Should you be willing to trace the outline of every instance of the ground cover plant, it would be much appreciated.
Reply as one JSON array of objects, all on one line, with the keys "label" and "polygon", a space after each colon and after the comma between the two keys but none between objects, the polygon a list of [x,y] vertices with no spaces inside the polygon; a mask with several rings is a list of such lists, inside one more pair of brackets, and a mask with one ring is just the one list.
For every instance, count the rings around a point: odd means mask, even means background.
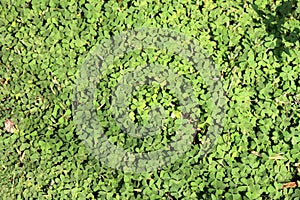
[{"label": "ground cover plant", "polygon": [[[2,0],[0,4],[0,141],[0,192],[3,199],[288,199],[300,199],[300,135],[299,131],[300,109],[300,29],[300,1],[273,1],[269,0],[243,1],[222,0],[218,1],[157,0],[119,1],[82,0],[16,1]],[[206,50],[220,72],[226,99],[226,121],[214,148],[203,159],[199,154],[201,141],[211,123],[209,111],[212,106],[209,102],[210,97],[204,81],[190,63],[165,51],[148,49],[133,52],[117,59],[98,86],[95,102],[99,119],[110,141],[123,148],[133,152],[153,151],[164,147],[173,135],[177,119],[181,117],[181,109],[177,102],[177,95],[169,91],[162,80],[150,85],[140,85],[131,95],[129,116],[132,121],[138,124],[149,124],[150,106],[159,104],[163,106],[167,114],[172,116],[163,126],[164,133],[142,141],[127,136],[115,122],[109,110],[109,96],[117,82],[123,74],[118,66],[122,66],[126,70],[149,63],[156,63],[173,68],[177,72],[190,80],[201,106],[199,112],[201,116],[197,125],[197,134],[192,142],[192,148],[182,157],[171,164],[151,172],[137,173],[128,173],[111,168],[98,161],[81,142],[72,116],[72,103],[74,87],[79,68],[92,48],[103,40],[127,30],[141,27],[167,28],[182,33],[199,41]]]}]

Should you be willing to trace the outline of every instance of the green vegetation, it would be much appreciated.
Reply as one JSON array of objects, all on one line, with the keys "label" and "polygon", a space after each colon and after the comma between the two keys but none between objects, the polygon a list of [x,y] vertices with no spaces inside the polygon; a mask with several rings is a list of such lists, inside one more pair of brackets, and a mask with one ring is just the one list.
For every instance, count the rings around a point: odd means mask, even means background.
[{"label": "green vegetation", "polygon": [[[300,78],[300,1],[271,1],[267,0],[247,1],[222,0],[218,1],[158,0],[120,1],[82,0],[14,1],[2,0],[0,4],[0,77],[0,193],[2,199],[220,199],[300,199]],[[110,97],[117,83],[125,73],[136,67],[154,63],[170,67],[190,81],[198,98],[200,119],[197,127],[198,131],[190,150],[182,157],[173,163],[152,172],[136,173],[129,173],[110,168],[96,159],[81,142],[72,114],[73,93],[77,73],[92,48],[103,40],[127,30],[142,27],[167,28],[196,39],[207,52],[221,74],[221,78],[226,96],[226,121],[215,146],[207,156],[202,158],[200,154],[200,144],[211,122],[209,112],[212,107],[206,84],[203,79],[188,61],[162,50],[144,49],[140,51],[134,51],[115,60],[114,65],[109,67],[99,84],[94,104],[101,124],[112,143],[133,152],[151,151],[163,148],[174,134],[177,119],[181,117],[182,109],[177,102],[178,95],[169,90],[163,81],[158,81],[152,85],[141,85],[132,91],[128,114],[133,122],[144,125],[149,123],[150,107],[154,105],[162,105],[165,113],[172,116],[163,126],[163,134],[150,137],[142,141],[131,137],[121,130],[109,110]]]}]

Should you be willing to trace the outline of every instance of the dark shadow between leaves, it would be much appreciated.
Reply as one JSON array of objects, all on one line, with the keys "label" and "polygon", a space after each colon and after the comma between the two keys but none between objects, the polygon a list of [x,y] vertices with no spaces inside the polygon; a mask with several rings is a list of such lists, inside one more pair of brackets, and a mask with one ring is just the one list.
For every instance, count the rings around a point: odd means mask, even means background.
[{"label": "dark shadow between leaves", "polygon": [[279,6],[276,8],[275,13],[268,13],[264,12],[258,8],[258,6],[252,3],[252,7],[255,11],[260,17],[262,21],[266,28],[266,32],[270,35],[273,35],[276,40],[276,45],[274,49],[273,48],[273,53],[278,60],[282,60],[282,55],[284,52],[290,56],[290,52],[289,48],[285,47],[284,42],[285,41],[293,43],[294,42],[299,41],[300,37],[300,30],[299,28],[295,28],[292,32],[284,28],[284,24],[288,18],[289,17],[293,14],[297,7],[297,0],[291,0],[293,1],[288,1],[284,2]]}]

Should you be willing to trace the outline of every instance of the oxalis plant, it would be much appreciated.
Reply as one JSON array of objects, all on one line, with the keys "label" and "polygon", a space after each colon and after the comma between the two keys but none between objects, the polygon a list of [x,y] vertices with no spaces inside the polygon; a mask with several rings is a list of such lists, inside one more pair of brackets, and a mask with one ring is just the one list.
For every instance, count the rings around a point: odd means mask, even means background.
[{"label": "oxalis plant", "polygon": [[[103,41],[87,59],[82,66],[75,93],[75,104],[74,108],[77,127],[81,134],[81,138],[92,153],[103,162],[112,167],[125,171],[138,172],[151,171],[159,168],[168,163],[173,161],[186,152],[192,143],[198,128],[199,101],[197,98],[191,82],[194,81],[183,78],[169,67],[155,64],[148,64],[134,68],[130,68],[129,73],[125,67],[118,73],[124,73],[123,78],[116,77],[117,81],[116,86],[111,90],[113,93],[110,99],[111,114],[115,119],[118,126],[130,136],[138,138],[144,138],[150,136],[159,134],[160,140],[163,133],[168,132],[174,134],[169,145],[157,151],[143,153],[141,152],[133,153],[129,151],[125,151],[112,143],[105,135],[104,131],[99,124],[93,99],[99,77],[101,82],[101,75],[107,76],[106,71],[115,65],[111,65],[117,56],[131,52],[136,49],[159,48],[167,52],[171,52],[186,59],[197,67],[194,68],[200,71],[199,76],[202,75],[207,83],[213,100],[211,119],[212,126],[208,129],[207,140],[201,143],[203,149],[201,154],[205,154],[213,147],[217,133],[221,131],[224,115],[225,97],[219,74],[196,41],[176,32],[167,29],[149,28],[143,28],[123,33],[113,37],[108,41]],[[132,111],[128,113],[131,104],[125,103],[135,89],[142,84],[151,84],[159,83],[161,88],[166,87],[168,90],[173,92],[177,99],[175,105],[169,102],[169,106],[182,111],[176,113],[177,117],[173,122],[173,127],[169,125],[168,129],[162,129],[164,115],[168,114],[166,119],[175,117],[175,110],[167,112],[158,104],[151,105],[151,110],[150,121],[148,125],[142,124],[143,126],[133,123],[135,118],[135,113]],[[140,109],[146,107],[145,103],[139,106]],[[137,149],[148,148],[138,145]],[[99,94],[98,99],[106,98]],[[172,130],[176,127],[176,131]],[[104,101],[102,105],[106,104]]]},{"label": "oxalis plant", "polygon": [[1,151],[0,190],[2,199],[288,199],[296,199],[300,197],[299,182],[299,120],[300,116],[299,101],[299,31],[300,21],[299,1],[278,1],[259,0],[251,1],[187,1],[183,0],[101,1],[12,1],[2,0],[0,8],[0,65],[0,125],[0,145]]}]

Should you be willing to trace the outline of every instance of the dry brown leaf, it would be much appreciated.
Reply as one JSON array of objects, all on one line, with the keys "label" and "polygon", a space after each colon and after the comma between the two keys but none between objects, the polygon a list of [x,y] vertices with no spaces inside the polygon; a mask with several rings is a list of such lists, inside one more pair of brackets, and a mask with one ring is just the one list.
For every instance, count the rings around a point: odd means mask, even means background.
[{"label": "dry brown leaf", "polygon": [[292,188],[297,187],[297,183],[295,182],[291,182],[283,184],[282,188],[284,189],[285,188]]},{"label": "dry brown leaf", "polygon": [[5,131],[6,131],[10,133],[14,133],[14,123],[9,119],[7,119],[7,121],[6,119],[4,123],[5,127],[4,126]]},{"label": "dry brown leaf", "polygon": [[273,157],[269,157],[269,159],[278,160],[283,159],[287,159],[285,158],[279,154],[277,154]]},{"label": "dry brown leaf", "polygon": [[255,151],[251,151],[251,153],[259,157],[262,157],[262,155]]}]

